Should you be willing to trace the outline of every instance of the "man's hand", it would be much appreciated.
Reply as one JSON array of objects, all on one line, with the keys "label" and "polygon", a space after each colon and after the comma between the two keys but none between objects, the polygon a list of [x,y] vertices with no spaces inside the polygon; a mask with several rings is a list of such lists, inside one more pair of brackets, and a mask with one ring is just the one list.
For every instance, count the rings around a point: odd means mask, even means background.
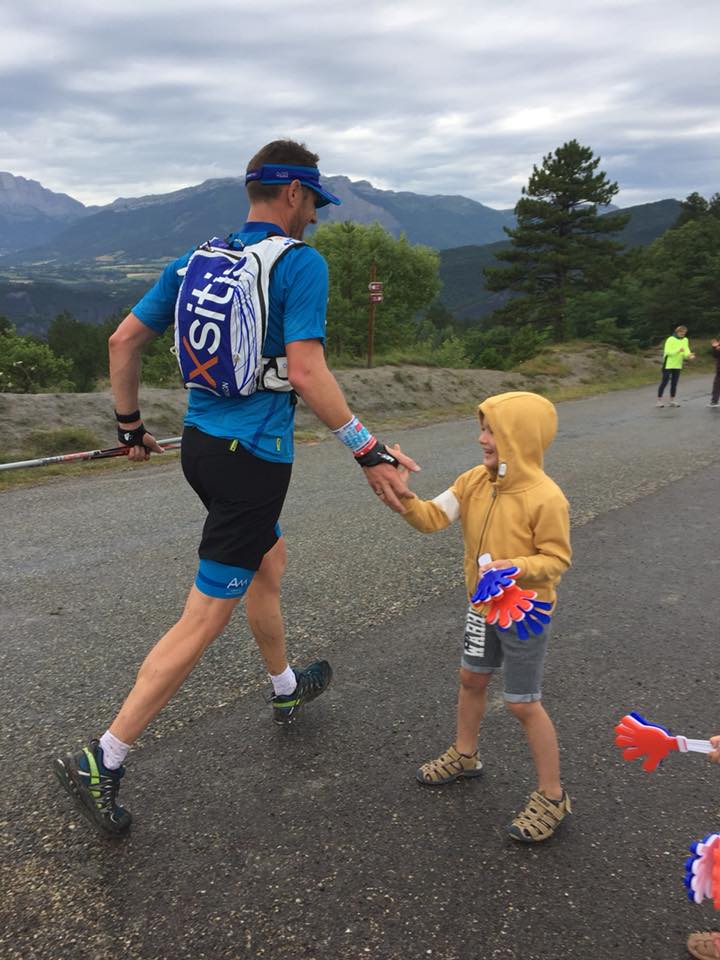
[{"label": "man's hand", "polygon": [[711,737],[710,738],[710,742],[715,749],[707,755],[712,762],[720,763],[720,735],[716,735]]},{"label": "man's hand", "polygon": [[[162,454],[164,452],[163,448],[159,446],[155,437],[145,430],[142,437],[142,444],[137,444],[129,447],[127,459],[133,462],[142,462],[149,459],[151,452]],[[124,424],[118,424],[118,437],[123,444],[122,433],[128,426]],[[136,427],[129,429],[138,429]]]},{"label": "man's hand", "polygon": [[398,444],[386,447],[398,462],[398,467],[394,467],[387,464],[362,468],[370,485],[382,502],[396,512],[405,514],[405,509],[400,499],[408,499],[416,496],[408,489],[407,482],[410,472],[417,472],[421,469],[414,460],[402,452]]}]

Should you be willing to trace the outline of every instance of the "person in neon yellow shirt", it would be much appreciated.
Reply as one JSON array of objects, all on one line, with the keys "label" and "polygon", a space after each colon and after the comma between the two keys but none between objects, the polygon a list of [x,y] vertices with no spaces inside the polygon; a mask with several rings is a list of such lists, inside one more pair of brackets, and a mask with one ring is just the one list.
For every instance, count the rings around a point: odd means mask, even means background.
[{"label": "person in neon yellow shirt", "polygon": [[670,396],[669,405],[675,407],[681,406],[676,400],[677,386],[681,370],[685,359],[694,360],[695,356],[691,351],[687,335],[687,327],[681,325],[676,327],[674,333],[666,339],[663,350],[663,357],[662,378],[658,390],[656,405],[664,408],[663,394],[666,386],[670,382]]}]

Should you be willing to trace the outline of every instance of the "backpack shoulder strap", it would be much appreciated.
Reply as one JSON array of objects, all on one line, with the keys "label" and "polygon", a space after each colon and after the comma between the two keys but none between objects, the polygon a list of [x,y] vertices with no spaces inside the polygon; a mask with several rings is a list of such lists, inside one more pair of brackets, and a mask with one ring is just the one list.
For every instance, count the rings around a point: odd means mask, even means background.
[{"label": "backpack shoulder strap", "polygon": [[274,265],[278,260],[292,249],[306,245],[304,241],[300,241],[283,235],[272,234],[257,243],[246,245],[244,249],[247,252],[251,252],[256,254],[261,258],[262,262],[270,267]]}]

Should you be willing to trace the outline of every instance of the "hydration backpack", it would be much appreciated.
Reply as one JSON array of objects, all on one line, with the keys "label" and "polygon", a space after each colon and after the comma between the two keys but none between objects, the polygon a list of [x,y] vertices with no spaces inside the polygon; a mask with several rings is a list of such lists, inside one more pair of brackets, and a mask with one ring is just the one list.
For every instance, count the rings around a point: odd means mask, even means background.
[{"label": "hydration backpack", "polygon": [[263,348],[267,331],[270,274],[280,257],[300,242],[287,237],[273,236],[251,245],[214,238],[198,247],[190,256],[177,297],[175,311],[175,349],[183,379],[187,387],[204,389],[218,396],[231,398],[250,395],[259,390],[288,391],[293,390],[287,378],[287,359],[283,357],[263,358]]}]

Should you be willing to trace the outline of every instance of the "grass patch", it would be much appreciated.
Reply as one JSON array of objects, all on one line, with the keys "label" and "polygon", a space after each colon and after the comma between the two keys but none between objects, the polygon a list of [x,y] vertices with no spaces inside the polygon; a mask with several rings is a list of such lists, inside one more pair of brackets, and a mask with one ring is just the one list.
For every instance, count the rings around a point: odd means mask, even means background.
[{"label": "grass patch", "polygon": [[[67,452],[98,449],[99,441],[96,435],[86,427],[72,426],[67,426],[48,430],[35,430],[29,433],[27,438],[29,454],[26,459],[39,457],[56,455],[63,452]],[[2,462],[8,462],[7,458]]]},{"label": "grass patch", "polygon": [[[11,449],[0,454],[0,463],[8,463],[57,455],[66,452],[80,451],[98,449],[99,443],[97,436],[89,429],[77,426],[69,426],[48,430],[35,430],[28,433],[25,439],[25,445],[19,449]],[[10,471],[3,471],[4,475]]]},{"label": "grass patch", "polygon": [[552,353],[549,352],[541,354],[514,367],[512,372],[517,373],[532,378],[546,376],[559,378],[567,376],[571,374],[571,368]]},{"label": "grass patch", "polygon": [[[159,465],[167,464],[170,460],[179,461],[179,450],[168,451],[161,456],[153,456],[145,463],[130,463],[123,457],[102,460],[53,465],[42,467],[0,471],[0,491],[22,486],[35,485],[58,478],[77,477],[100,471],[119,470],[153,469]],[[32,457],[14,456],[6,458],[3,462],[10,462],[22,459],[32,459]]]},{"label": "grass patch", "polygon": [[[100,449],[102,445],[95,434],[87,428],[75,426],[67,426],[49,430],[36,430],[28,433],[24,448],[8,451],[0,457],[0,463],[8,463],[35,459],[67,453]],[[115,469],[131,469],[165,462],[168,457],[177,458],[179,451],[168,451],[162,456],[152,456],[149,461],[139,464],[131,463],[123,457],[92,461],[82,461],[44,466],[0,471],[0,490],[35,483],[56,477],[79,476],[92,471]]]}]

